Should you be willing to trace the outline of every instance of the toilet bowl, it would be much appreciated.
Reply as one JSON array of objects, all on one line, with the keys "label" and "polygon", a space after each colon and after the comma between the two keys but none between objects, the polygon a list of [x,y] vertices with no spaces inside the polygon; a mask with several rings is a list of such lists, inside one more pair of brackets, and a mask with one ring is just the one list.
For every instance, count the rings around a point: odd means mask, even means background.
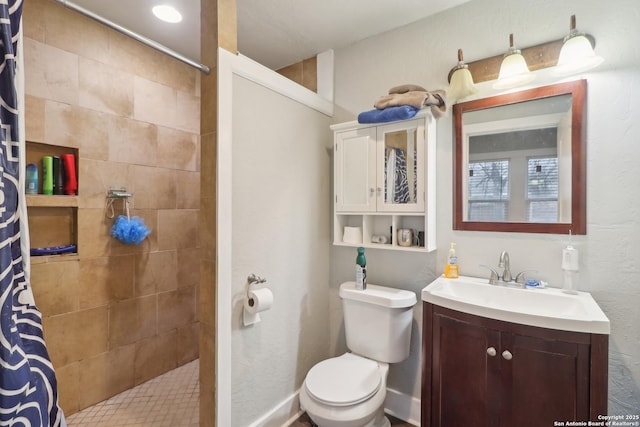
[{"label": "toilet bowl", "polygon": [[320,362],[310,369],[300,390],[300,406],[319,427],[390,427],[390,422],[384,415],[384,405],[389,364],[405,360],[409,355],[413,308],[417,301],[415,293],[409,291],[368,284],[365,290],[357,289],[354,281],[341,284],[339,293],[343,308],[346,344],[351,352]]},{"label": "toilet bowl", "polygon": [[389,427],[390,423],[384,415],[384,403],[386,395],[386,385],[388,370],[388,363],[378,362],[350,353],[346,353],[341,356],[325,360],[317,364],[310,370],[300,391],[300,406],[319,427]]}]

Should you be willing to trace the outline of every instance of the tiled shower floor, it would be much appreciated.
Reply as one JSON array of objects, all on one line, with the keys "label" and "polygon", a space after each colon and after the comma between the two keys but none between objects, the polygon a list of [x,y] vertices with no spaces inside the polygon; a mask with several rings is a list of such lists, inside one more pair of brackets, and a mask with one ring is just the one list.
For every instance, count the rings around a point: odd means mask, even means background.
[{"label": "tiled shower floor", "polygon": [[68,427],[199,427],[199,361],[195,360],[102,402],[87,408],[68,417],[67,421]]}]

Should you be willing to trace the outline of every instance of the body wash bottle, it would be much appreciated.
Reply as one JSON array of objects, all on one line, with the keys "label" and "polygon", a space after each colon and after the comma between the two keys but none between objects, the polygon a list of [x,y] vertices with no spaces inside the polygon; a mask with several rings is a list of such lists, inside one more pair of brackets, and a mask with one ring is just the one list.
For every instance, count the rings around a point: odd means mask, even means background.
[{"label": "body wash bottle", "polygon": [[459,276],[458,261],[455,250],[455,243],[451,243],[448,256],[448,260],[445,269],[445,277],[450,278],[458,278]]}]

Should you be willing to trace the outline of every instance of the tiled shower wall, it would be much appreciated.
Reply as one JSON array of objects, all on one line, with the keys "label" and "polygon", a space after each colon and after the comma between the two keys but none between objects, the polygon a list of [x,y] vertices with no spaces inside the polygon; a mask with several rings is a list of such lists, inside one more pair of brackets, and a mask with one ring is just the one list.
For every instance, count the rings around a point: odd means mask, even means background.
[{"label": "tiled shower wall", "polygon": [[[198,71],[61,6],[51,0],[30,0],[25,2],[23,19],[26,92],[26,141],[77,148],[79,152],[77,227],[78,257],[40,259],[32,258],[32,283],[37,305],[42,312],[46,343],[57,374],[61,404],[66,414],[71,414],[198,357],[198,335],[197,290],[200,278],[198,223],[200,200],[200,103]],[[153,232],[141,246],[124,245],[109,236],[113,219],[106,218],[105,197],[111,186],[124,186],[134,194],[131,214],[141,216]],[[50,232],[45,228],[31,227],[31,235]],[[122,214],[122,203],[116,203],[116,214]]]}]

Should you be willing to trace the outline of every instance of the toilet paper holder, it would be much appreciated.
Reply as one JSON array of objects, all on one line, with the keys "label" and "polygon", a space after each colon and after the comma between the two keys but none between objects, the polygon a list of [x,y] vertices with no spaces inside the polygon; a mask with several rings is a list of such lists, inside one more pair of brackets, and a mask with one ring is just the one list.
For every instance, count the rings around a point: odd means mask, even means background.
[{"label": "toilet paper holder", "polygon": [[261,277],[255,274],[251,273],[247,278],[247,285],[246,298],[245,303],[243,309],[243,322],[244,326],[248,326],[257,323],[261,321],[260,312],[254,312],[248,311],[253,308],[257,303],[252,295],[255,285],[266,283],[266,278]]}]

